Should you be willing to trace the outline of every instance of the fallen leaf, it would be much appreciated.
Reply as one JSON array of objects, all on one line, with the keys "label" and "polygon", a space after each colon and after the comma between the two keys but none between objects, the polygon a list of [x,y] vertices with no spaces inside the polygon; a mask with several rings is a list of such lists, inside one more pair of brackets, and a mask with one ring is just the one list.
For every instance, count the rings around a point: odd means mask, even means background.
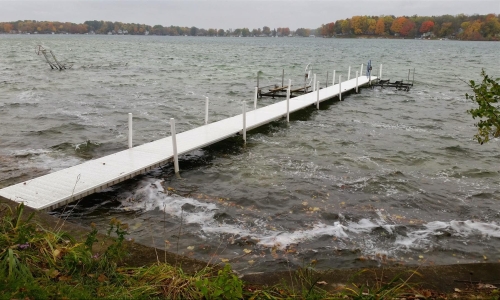
[{"label": "fallen leaf", "polygon": [[325,285],[328,283],[324,281],[320,281],[316,283],[319,285]]},{"label": "fallen leaf", "polygon": [[60,250],[59,249],[55,249],[53,252],[54,259],[55,258],[57,258],[60,254]]},{"label": "fallen leaf", "polygon": [[454,291],[459,293],[462,292],[459,288],[455,288]]},{"label": "fallen leaf", "polygon": [[187,249],[190,250],[194,250],[195,247],[193,246],[188,246]]},{"label": "fallen leaf", "polygon": [[251,265],[252,265],[256,262],[253,260],[251,260],[247,262]]},{"label": "fallen leaf", "polygon": [[305,201],[303,202],[302,203],[303,206],[307,206],[308,204],[309,203]]},{"label": "fallen leaf", "polygon": [[229,262],[229,259],[221,258],[221,261],[225,263]]},{"label": "fallen leaf", "polygon": [[425,257],[422,255],[417,256],[421,259],[423,259]]},{"label": "fallen leaf", "polygon": [[103,282],[107,281],[107,277],[103,274],[101,274],[98,276],[98,280],[99,282]]},{"label": "fallen leaf", "polygon": [[244,249],[243,252],[245,252],[247,254],[251,253],[253,251],[249,249]]},{"label": "fallen leaf", "polygon": [[486,260],[488,260],[488,257],[484,255],[483,254],[483,259]]}]

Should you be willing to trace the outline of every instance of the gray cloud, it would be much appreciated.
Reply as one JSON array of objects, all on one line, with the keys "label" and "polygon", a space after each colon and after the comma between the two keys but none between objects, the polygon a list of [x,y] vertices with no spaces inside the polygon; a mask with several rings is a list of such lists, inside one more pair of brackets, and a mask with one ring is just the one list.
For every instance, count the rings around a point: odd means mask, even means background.
[{"label": "gray cloud", "polygon": [[300,27],[315,28],[322,24],[357,15],[423,15],[427,16],[449,14],[454,15],[462,13],[470,15],[475,14],[500,13],[500,1],[453,1],[449,0],[433,1],[410,1],[404,0],[382,1],[360,1],[356,0],[344,1],[242,1],[195,0],[187,1],[158,0],[154,1],[145,0],[139,1],[114,1],[74,0],[64,1],[24,0],[8,1],[0,0],[0,21],[31,20],[64,21],[79,23],[88,20],[98,20],[115,21],[153,25],[159,24],[165,26],[173,25],[184,26],[196,26],[202,28],[260,28],[265,25],[272,28],[281,27],[289,27],[293,29]]}]

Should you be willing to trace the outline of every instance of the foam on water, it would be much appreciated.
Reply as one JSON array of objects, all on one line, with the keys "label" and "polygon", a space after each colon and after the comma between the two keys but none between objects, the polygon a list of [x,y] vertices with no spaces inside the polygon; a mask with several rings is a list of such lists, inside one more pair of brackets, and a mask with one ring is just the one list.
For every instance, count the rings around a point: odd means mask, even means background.
[{"label": "foam on water", "polygon": [[[416,226],[408,226],[389,224],[382,211],[376,210],[377,218],[363,218],[358,221],[348,221],[340,213],[339,220],[328,224],[323,221],[317,221],[312,224],[308,224],[305,229],[287,230],[268,230],[276,224],[256,216],[251,221],[239,222],[237,221],[233,224],[217,222],[215,217],[223,208],[214,203],[209,203],[190,198],[170,194],[164,189],[162,180],[148,179],[143,187],[136,190],[121,201],[121,209],[146,211],[159,210],[174,218],[182,218],[184,223],[200,226],[199,237],[206,239],[217,235],[247,237],[257,241],[257,245],[264,247],[273,247],[279,249],[284,249],[290,246],[315,240],[322,237],[334,237],[355,242],[363,238],[365,247],[361,248],[362,254],[371,255],[377,253],[392,253],[414,249],[432,248],[435,243],[432,238],[447,233],[452,236],[467,238],[474,236],[485,238],[500,238],[500,226],[496,223],[475,222],[470,220],[462,221],[435,221]],[[391,244],[379,244],[371,233],[378,228],[383,229],[388,236],[392,236],[395,241]],[[406,231],[398,232],[397,227],[406,227]],[[253,231],[248,227],[256,227]]]}]

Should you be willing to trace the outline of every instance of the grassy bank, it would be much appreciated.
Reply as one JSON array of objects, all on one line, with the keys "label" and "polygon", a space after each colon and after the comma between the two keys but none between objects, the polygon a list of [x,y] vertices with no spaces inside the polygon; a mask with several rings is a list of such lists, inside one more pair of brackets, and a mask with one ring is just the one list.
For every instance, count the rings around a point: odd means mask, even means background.
[{"label": "grassy bank", "polygon": [[482,298],[498,299],[497,289],[492,288],[482,291],[461,291],[448,295],[421,288],[410,279],[420,276],[418,271],[405,272],[398,276],[387,278],[374,274],[370,283],[355,284],[353,278],[345,279],[347,283],[333,286],[322,279],[313,269],[308,267],[282,275],[280,282],[271,286],[264,284],[251,284],[240,279],[231,269],[229,264],[215,266],[207,264],[202,267],[186,271],[178,264],[168,263],[165,257],[164,262],[156,252],[156,262],[141,266],[131,266],[125,262],[131,259],[129,244],[126,240],[128,226],[113,218],[105,235],[100,234],[94,226],[86,233],[75,237],[63,231],[65,220],[59,220],[49,228],[34,218],[35,212],[27,214],[23,205],[16,206],[3,204],[0,208],[0,281],[1,299],[93,299],[97,298],[128,299],[326,299],[386,299],[403,298],[407,299],[426,298],[430,299],[481,295]]}]

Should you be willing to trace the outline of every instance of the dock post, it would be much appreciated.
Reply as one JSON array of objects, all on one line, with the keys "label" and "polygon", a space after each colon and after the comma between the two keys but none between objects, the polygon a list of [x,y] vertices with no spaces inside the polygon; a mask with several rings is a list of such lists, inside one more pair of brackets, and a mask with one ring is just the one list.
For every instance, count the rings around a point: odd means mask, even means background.
[{"label": "dock post", "polygon": [[350,80],[351,68],[351,66],[349,66],[348,72],[348,76],[347,80]]},{"label": "dock post", "polygon": [[286,96],[287,102],[287,122],[289,122],[289,105],[291,93],[291,79],[289,79],[288,87],[287,92],[287,98]]},{"label": "dock post", "polygon": [[333,70],[333,76],[332,87],[335,83],[336,70]]},{"label": "dock post", "polygon": [[383,79],[382,78],[382,64],[380,64],[379,76],[379,80]]},{"label": "dock post", "polygon": [[369,86],[371,86],[371,75],[372,74],[368,75],[369,79]]},{"label": "dock post", "polygon": [[128,113],[128,147],[131,148],[133,147],[132,139],[133,137],[133,131],[132,124],[133,126],[132,119],[132,113]]},{"label": "dock post", "polygon": [[329,72],[330,71],[327,71],[326,82],[325,80],[326,86],[324,87],[328,87]]},{"label": "dock post", "polygon": [[285,86],[284,85],[284,68],[282,71],[282,86],[281,87]]},{"label": "dock post", "polygon": [[363,76],[363,64],[361,64],[360,72],[359,76]]},{"label": "dock post", "polygon": [[259,86],[259,75],[260,75],[258,70],[257,75],[257,89]]},{"label": "dock post", "polygon": [[256,109],[257,105],[258,91],[258,87],[255,87],[254,102],[254,109]]},{"label": "dock post", "polygon": [[208,123],[208,115],[209,103],[209,99],[210,98],[206,97],[205,110],[205,125],[209,124]]},{"label": "dock post", "polygon": [[313,77],[313,92],[316,91],[316,74],[314,74]]},{"label": "dock post", "polygon": [[358,93],[358,71],[356,71],[356,93]]},{"label": "dock post", "polygon": [[179,173],[178,154],[177,151],[176,134],[175,125],[175,119],[173,118],[170,119],[171,127],[171,132],[173,151],[174,169],[174,170],[176,174]]},{"label": "dock post", "polygon": [[319,110],[319,93],[320,91],[319,86],[320,82],[318,80],[317,83],[317,87],[318,85],[317,94],[316,108]]},{"label": "dock post", "polygon": [[341,90],[341,75],[339,75],[339,100],[342,101]]},{"label": "dock post", "polygon": [[242,133],[244,142],[246,143],[246,103],[244,100],[242,103],[242,108],[243,124],[243,128]]}]

